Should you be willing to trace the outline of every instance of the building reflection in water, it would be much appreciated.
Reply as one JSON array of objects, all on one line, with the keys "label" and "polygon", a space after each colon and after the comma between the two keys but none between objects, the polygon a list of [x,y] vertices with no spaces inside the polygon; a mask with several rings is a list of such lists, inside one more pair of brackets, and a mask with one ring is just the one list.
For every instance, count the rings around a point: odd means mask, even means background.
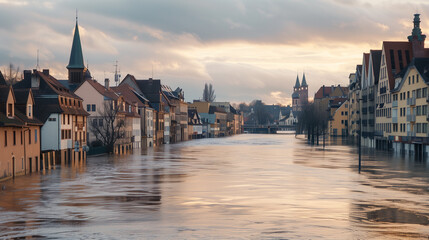
[{"label": "building reflection in water", "polygon": [[135,238],[190,239],[195,238],[314,239],[422,238],[429,235],[428,219],[429,207],[429,168],[426,160],[419,160],[386,152],[363,149],[363,173],[357,174],[357,148],[337,141],[329,141],[324,151],[322,146],[309,146],[304,140],[287,135],[242,135],[229,138],[198,140],[153,148],[127,155],[90,157],[84,165],[62,166],[43,175],[38,173],[2,183],[7,189],[0,191],[0,238],[50,237],[63,238],[122,238],[127,235]]}]

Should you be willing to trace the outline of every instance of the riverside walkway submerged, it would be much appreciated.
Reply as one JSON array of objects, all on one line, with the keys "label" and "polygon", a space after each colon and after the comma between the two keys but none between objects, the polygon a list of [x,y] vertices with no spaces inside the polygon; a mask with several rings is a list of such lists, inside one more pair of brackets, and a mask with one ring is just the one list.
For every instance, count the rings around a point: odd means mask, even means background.
[{"label": "riverside walkway submerged", "polygon": [[164,146],[130,155],[88,158],[86,165],[58,168],[42,174],[33,174],[2,183],[4,190],[0,190],[0,238],[45,237],[49,238],[170,239],[276,239],[280,238],[295,239],[376,239],[429,238],[429,162],[383,152],[364,149],[362,174],[357,173],[357,148],[339,143],[328,143],[327,148],[309,146],[301,139],[297,139],[292,135],[248,135],[216,139],[205,139]]}]

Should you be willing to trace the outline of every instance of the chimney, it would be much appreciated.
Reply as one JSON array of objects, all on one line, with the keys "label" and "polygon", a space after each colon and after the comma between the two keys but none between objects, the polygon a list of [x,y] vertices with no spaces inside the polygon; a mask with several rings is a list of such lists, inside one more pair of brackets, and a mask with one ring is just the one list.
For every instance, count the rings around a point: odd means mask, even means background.
[{"label": "chimney", "polygon": [[109,78],[105,78],[105,88],[108,89],[109,89]]},{"label": "chimney", "polygon": [[49,75],[49,69],[43,69],[43,74],[47,75],[48,77]]},{"label": "chimney", "polygon": [[29,81],[31,78],[31,74],[32,74],[31,70],[25,70],[23,71],[24,73],[24,79],[25,81]]}]

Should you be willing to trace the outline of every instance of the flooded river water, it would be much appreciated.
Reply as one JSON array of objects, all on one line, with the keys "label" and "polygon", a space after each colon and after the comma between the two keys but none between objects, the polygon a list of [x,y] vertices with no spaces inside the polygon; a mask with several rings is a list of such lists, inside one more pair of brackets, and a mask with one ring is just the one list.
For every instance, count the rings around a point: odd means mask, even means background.
[{"label": "flooded river water", "polygon": [[329,143],[324,151],[321,146],[308,146],[303,139],[297,139],[292,135],[240,135],[226,138],[197,140],[155,148],[125,156],[95,157],[88,158],[86,165],[75,167],[60,167],[42,174],[35,174],[0,183],[0,239],[14,238],[121,239],[358,239],[404,239],[427,239],[429,235],[429,162],[379,151],[363,149],[363,169],[360,175],[357,171],[358,158],[356,147],[340,143]]}]

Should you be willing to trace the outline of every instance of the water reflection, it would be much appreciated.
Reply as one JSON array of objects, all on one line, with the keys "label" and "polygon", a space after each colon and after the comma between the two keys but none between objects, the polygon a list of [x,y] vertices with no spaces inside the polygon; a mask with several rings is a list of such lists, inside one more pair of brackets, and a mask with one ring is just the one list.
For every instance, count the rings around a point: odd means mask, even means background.
[{"label": "water reflection", "polygon": [[6,189],[0,192],[0,238],[48,237],[59,238],[100,238],[135,239],[150,238],[171,239],[217,238],[226,239],[247,238],[256,239],[301,238],[349,239],[386,238],[427,238],[429,234],[429,170],[427,161],[370,149],[363,149],[363,174],[357,174],[357,148],[339,139],[330,139],[324,150],[321,141],[319,146],[310,146],[301,138],[290,135],[242,135],[229,138],[215,139],[205,139],[148,149],[131,155],[89,158],[86,165],[64,166],[43,174],[33,174],[2,183]]}]

